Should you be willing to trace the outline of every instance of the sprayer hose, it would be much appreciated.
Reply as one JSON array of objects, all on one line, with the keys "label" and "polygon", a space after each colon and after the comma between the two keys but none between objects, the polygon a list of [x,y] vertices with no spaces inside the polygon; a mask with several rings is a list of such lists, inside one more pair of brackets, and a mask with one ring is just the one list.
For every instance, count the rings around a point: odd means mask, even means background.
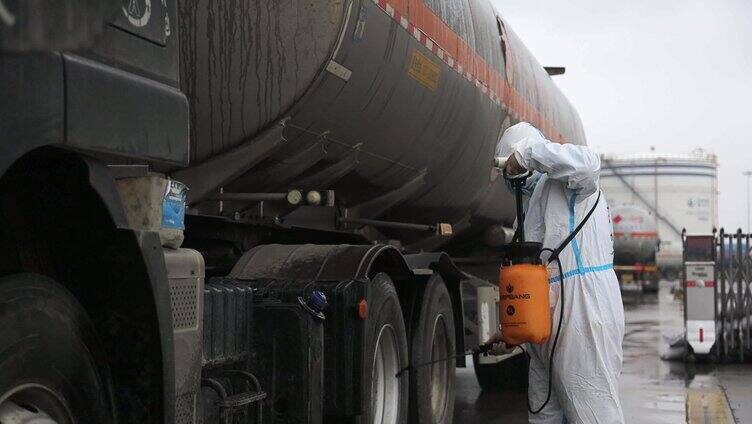
[{"label": "sprayer hose", "polygon": [[[563,281],[564,277],[563,268],[558,255],[553,258],[557,263],[560,277],[560,310],[559,319],[555,336],[552,344],[548,367],[548,385],[546,398],[542,405],[537,409],[533,409],[528,395],[527,402],[528,411],[532,414],[539,414],[546,406],[550,400],[552,392],[552,384],[553,362],[555,352],[562,325],[564,312],[564,298]],[[540,252],[549,251],[553,254],[557,253],[553,249],[545,248]],[[530,357],[529,353],[521,345],[520,347],[529,359]]]}]

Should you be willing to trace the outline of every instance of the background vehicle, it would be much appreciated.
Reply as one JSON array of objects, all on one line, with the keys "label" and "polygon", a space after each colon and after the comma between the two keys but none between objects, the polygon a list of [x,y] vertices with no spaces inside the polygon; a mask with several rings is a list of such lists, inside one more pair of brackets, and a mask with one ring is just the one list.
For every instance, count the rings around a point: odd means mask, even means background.
[{"label": "background vehicle", "polygon": [[[452,422],[454,366],[465,366],[463,357],[392,377],[408,365],[447,357],[478,345],[492,327],[493,308],[478,306],[478,288],[497,285],[497,248],[507,242],[515,207],[492,163],[501,132],[514,122],[530,121],[555,142],[585,143],[578,115],[488,2],[363,0],[211,2],[207,0],[148,0],[63,2],[54,5],[2,0],[0,31],[0,134],[3,138],[0,154],[0,276],[0,343],[19,349],[0,359],[0,413],[46,414],[59,422],[197,422],[293,422]],[[501,365],[487,364],[478,368],[479,377],[498,372]],[[65,375],[50,374],[50,364],[71,371]]]},{"label": "background vehicle", "polygon": [[656,293],[658,289],[659,276],[656,264],[656,253],[659,247],[659,241],[654,218],[644,209],[634,206],[621,206],[613,209],[612,214],[614,245],[614,266],[623,291],[638,290],[644,292]]}]

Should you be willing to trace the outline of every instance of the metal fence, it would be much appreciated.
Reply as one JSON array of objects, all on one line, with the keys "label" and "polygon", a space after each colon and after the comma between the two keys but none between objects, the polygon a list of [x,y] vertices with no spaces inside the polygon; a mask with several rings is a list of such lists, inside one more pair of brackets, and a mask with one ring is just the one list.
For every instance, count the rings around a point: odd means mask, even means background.
[{"label": "metal fence", "polygon": [[726,233],[722,228],[715,236],[717,249],[716,258],[716,321],[718,334],[717,341],[717,351],[728,360],[736,360],[743,362],[745,358],[749,359],[752,352],[752,343],[750,331],[750,325],[752,321],[752,257],[750,257],[751,234],[745,234],[740,230],[734,233]]}]

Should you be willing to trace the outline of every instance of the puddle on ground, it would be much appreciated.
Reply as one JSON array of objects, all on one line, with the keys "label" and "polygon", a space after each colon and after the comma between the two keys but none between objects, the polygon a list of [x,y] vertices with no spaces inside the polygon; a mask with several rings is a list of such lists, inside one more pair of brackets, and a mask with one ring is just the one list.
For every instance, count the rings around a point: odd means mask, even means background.
[{"label": "puddle on ground", "polygon": [[[676,300],[671,293],[672,283],[663,281],[657,295],[643,295],[638,301],[625,305],[626,326],[625,330],[623,371],[620,381],[620,392],[626,423],[644,424],[685,424],[689,415],[690,423],[724,424],[732,422],[731,415],[736,419],[736,423],[752,423],[752,365],[725,365],[717,366],[664,361],[659,356],[667,350],[670,341],[683,331],[683,317],[681,300]],[[457,370],[457,397],[455,406],[454,423],[522,424],[527,423],[526,394],[518,390],[510,390],[500,393],[483,393],[477,385],[471,368]]]}]

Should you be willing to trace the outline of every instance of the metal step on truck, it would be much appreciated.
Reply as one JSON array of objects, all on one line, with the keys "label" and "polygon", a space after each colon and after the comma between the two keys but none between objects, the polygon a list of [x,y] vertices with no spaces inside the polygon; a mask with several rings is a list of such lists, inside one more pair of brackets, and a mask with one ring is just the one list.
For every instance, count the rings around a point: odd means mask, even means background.
[{"label": "metal step on truck", "polygon": [[[556,142],[586,143],[578,116],[548,76],[562,70],[541,68],[488,1],[358,0],[213,1],[209,0],[0,0],[0,423],[80,423],[452,423],[455,366],[466,366],[466,359],[440,361],[481,344],[497,327],[499,248],[509,241],[515,206],[493,162],[503,130],[516,122],[529,121]],[[482,388],[510,385],[510,369],[524,369],[524,354],[508,358],[476,358],[475,369]],[[432,366],[409,368],[432,360]]]}]

